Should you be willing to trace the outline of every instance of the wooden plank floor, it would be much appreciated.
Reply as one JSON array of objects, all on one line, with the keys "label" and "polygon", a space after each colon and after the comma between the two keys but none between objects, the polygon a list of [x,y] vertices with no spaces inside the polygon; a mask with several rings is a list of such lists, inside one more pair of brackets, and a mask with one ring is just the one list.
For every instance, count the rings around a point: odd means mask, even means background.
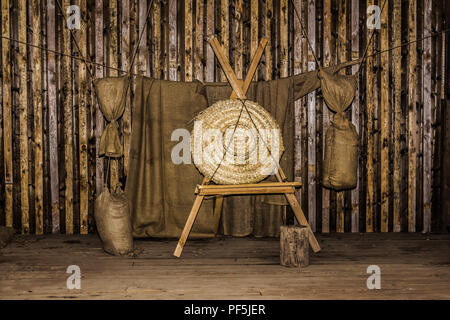
[{"label": "wooden plank floor", "polygon": [[[277,239],[237,238],[220,238],[188,241],[182,256],[178,259],[171,256],[177,241],[169,240],[145,240],[135,241],[136,246],[143,252],[136,258],[122,258],[110,256],[102,251],[101,244],[96,235],[78,236],[16,236],[11,244],[0,250],[0,299],[221,299],[450,299],[450,235],[392,234],[335,234],[318,236],[322,249],[319,254],[311,254],[310,267],[298,270],[279,266],[279,243]],[[69,276],[66,272],[68,265],[78,265],[81,269],[81,290],[70,290],[66,288],[66,281]],[[381,290],[367,290],[367,267],[374,264],[381,268]]]}]

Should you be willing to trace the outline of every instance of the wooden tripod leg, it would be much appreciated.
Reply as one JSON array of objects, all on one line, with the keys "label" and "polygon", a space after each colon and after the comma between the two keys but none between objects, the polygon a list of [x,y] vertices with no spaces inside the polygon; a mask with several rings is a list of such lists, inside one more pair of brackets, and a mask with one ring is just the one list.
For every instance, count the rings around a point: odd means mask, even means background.
[{"label": "wooden tripod leg", "polygon": [[319,252],[321,249],[319,244],[316,239],[301,208],[294,194],[287,194],[286,192],[285,196],[289,203],[300,225],[305,226],[307,227],[309,234],[309,242],[311,247],[315,253]]},{"label": "wooden tripod leg", "polygon": [[215,204],[213,216],[214,224],[214,232],[217,234],[220,221],[223,204],[224,198],[223,196],[217,196],[215,199]]},{"label": "wooden tripod leg", "polygon": [[[286,193],[285,196],[291,207],[295,215],[298,222],[302,225],[308,227],[309,237],[309,242],[311,247],[315,253],[320,251],[321,249],[319,244],[306,218],[294,194],[290,194]],[[280,166],[276,175],[278,182],[282,182],[286,180],[286,176]]]},{"label": "wooden tripod leg", "polygon": [[176,248],[173,254],[174,256],[179,257],[180,257],[182,251],[189,235],[196,218],[204,197],[205,196],[200,196],[198,195],[195,200],[193,206],[189,215],[182,233],[179,240]]}]

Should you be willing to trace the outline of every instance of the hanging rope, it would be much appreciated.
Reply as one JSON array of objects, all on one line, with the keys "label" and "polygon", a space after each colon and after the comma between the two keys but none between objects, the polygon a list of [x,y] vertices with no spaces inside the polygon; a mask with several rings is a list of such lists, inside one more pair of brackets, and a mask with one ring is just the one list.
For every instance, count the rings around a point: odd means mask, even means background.
[{"label": "hanging rope", "polygon": [[[90,68],[86,61],[86,59],[82,53],[81,51],[77,40],[73,33],[72,29],[69,28],[69,30],[70,34],[73,39],[79,54],[82,60],[85,64],[87,69],[90,76],[91,81],[94,88],[95,88],[94,79],[95,79]],[[61,0],[56,0],[57,3],[62,15],[64,19],[64,21],[68,21],[61,4],[60,1]]]},{"label": "hanging rope", "polygon": [[39,49],[45,52],[51,53],[55,55],[58,55],[71,58],[76,60],[83,61],[88,64],[103,67],[107,69],[110,69],[121,72],[125,73],[127,72],[123,70],[115,67],[113,67],[103,64],[91,61],[92,60],[84,59],[84,60],[78,56],[67,54],[59,51],[46,48],[39,45],[35,45],[35,44],[19,40],[5,36],[1,35],[0,38],[4,39],[31,47]]},{"label": "hanging rope", "polygon": [[[132,59],[128,73],[129,75],[129,82],[126,88],[125,95],[126,97],[131,81],[131,70],[132,70],[136,55],[146,27],[148,22],[148,20],[154,0],[151,0],[150,4],[148,7],[146,15],[145,22],[136,46]],[[96,87],[94,82],[95,78],[90,69],[87,61],[81,51],[77,40],[73,33],[72,29],[68,29],[73,39],[79,54],[86,66],[90,76],[92,84],[94,88],[94,91],[96,91]],[[68,21],[61,4],[60,0],[56,0],[58,6],[65,21]]]},{"label": "hanging rope", "polygon": [[[318,60],[314,49],[311,44],[307,33],[304,27],[302,20],[299,15],[297,9],[293,0],[291,0],[292,5],[294,9],[296,16],[300,24],[301,30],[303,35],[306,39],[312,53],[314,57],[316,63],[319,69],[321,69],[321,67]],[[372,33],[365,49],[362,57],[361,62],[357,71],[356,74],[358,74],[361,68],[361,66],[364,62],[369,47],[372,39],[375,33],[375,28]],[[384,9],[387,0],[385,0],[383,5],[381,9],[380,16]]]},{"label": "hanging rope", "polygon": [[[125,70],[96,62],[86,59],[83,59],[78,56],[67,54],[59,51],[46,48],[32,43],[26,42],[5,36],[1,35],[0,38],[5,39],[9,41],[14,42],[28,46],[39,49],[46,52],[75,59],[78,60],[83,61],[87,64],[96,66],[100,66],[104,68],[114,70],[123,73],[129,73]],[[443,31],[435,32],[427,36],[413,40],[409,40],[401,44],[381,51],[375,49],[375,53],[366,56],[366,58],[370,58],[408,45],[414,43],[438,36],[445,33],[450,32],[450,29],[444,29]],[[138,76],[138,74],[130,73],[133,76]]]},{"label": "hanging rope", "polygon": [[321,68],[319,62],[314,49],[311,44],[307,33],[305,30],[303,23],[298,13],[297,9],[293,0],[291,0],[292,5],[296,14],[298,20],[300,24],[303,35],[306,39],[314,58],[317,65],[320,70]]},{"label": "hanging rope", "polygon": [[[215,170],[209,179],[211,182],[220,167],[222,163],[225,158],[227,152],[234,138],[235,133],[239,124],[240,119],[243,111],[243,107],[242,106],[237,120],[233,131],[229,141],[227,145],[226,146],[225,151],[222,158],[217,166]],[[239,100],[243,101],[240,99],[239,99]],[[244,104],[245,106],[245,103]]]},{"label": "hanging rope", "polygon": [[[363,54],[363,56],[360,64],[356,73],[358,74],[360,71],[361,67],[365,61],[366,56],[368,49],[370,45],[376,29],[373,29],[372,33],[369,40],[368,39],[367,45]],[[380,14],[380,18],[381,20],[381,15],[384,9],[385,5],[387,1],[388,0],[385,0],[382,8]]]},{"label": "hanging rope", "polygon": [[234,138],[235,133],[238,126],[244,109],[245,109],[247,114],[248,114],[249,118],[256,130],[259,138],[260,138],[269,153],[270,156],[273,161],[276,168],[278,168],[279,164],[278,160],[274,158],[274,157],[271,150],[268,145],[261,133],[252,116],[245,103],[246,99],[244,99],[236,98],[241,102],[242,106],[231,136],[225,148],[225,150],[223,156],[220,161],[215,170],[209,179],[211,182],[219,169],[222,163],[226,156],[228,150]]},{"label": "hanging rope", "polygon": [[275,159],[271,151],[266,142],[262,136],[259,130],[259,129],[253,119],[247,107],[243,101],[244,100],[239,99],[243,105],[243,108],[245,108],[248,115],[253,125],[257,131],[259,137],[263,142],[271,157],[275,165],[277,169],[279,165],[278,160]]},{"label": "hanging rope", "polygon": [[137,53],[139,49],[140,44],[143,37],[144,31],[147,25],[149,17],[154,0],[151,0],[151,1],[147,9],[147,11],[144,25],[142,29],[139,37],[138,42],[135,47],[134,53],[132,57],[132,58],[128,72],[128,81],[125,92],[125,96],[127,96],[129,88],[131,87],[132,76],[131,71],[133,67]]},{"label": "hanging rope", "polygon": [[133,54],[128,73],[131,75],[131,71],[133,67],[136,56],[144,33],[144,31],[147,25],[149,16],[151,11],[152,5],[153,7],[153,1],[155,0],[151,0],[150,4],[147,10],[146,16],[145,23],[142,30],[136,46],[135,47],[134,54]]},{"label": "hanging rope", "polygon": [[[151,0],[150,4],[148,7],[144,25],[138,40],[132,59],[128,73],[128,79],[124,93],[121,101],[120,106],[124,103],[128,93],[128,90],[131,85],[132,77],[131,73],[137,52],[145,30],[154,0]],[[98,101],[100,102],[97,86],[95,82],[95,77],[90,69],[86,58],[83,54],[80,48],[78,41],[73,32],[69,27],[69,31],[72,38],[80,56],[88,71],[93,88]],[[67,18],[62,7],[60,0],[56,0],[61,13],[65,21],[67,21]],[[105,155],[108,159],[108,167],[105,179],[109,178],[108,177],[111,158],[105,152]],[[116,120],[118,119],[107,119],[110,120],[106,130],[108,130],[108,126],[112,124],[116,124],[117,126]],[[120,182],[112,187],[115,188],[120,186]],[[105,134],[107,132],[105,131],[103,134]],[[102,134],[102,140],[103,136]]]}]

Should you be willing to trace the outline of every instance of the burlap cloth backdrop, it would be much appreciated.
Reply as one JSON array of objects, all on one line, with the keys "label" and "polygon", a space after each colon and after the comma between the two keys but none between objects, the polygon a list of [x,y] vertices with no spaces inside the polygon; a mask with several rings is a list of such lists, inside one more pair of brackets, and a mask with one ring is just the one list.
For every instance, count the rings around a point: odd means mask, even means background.
[{"label": "burlap cloth backdrop", "polygon": [[[136,87],[132,113],[132,132],[130,146],[128,175],[125,189],[129,198],[132,220],[134,237],[179,237],[195,198],[194,191],[196,185],[201,183],[203,177],[192,164],[175,165],[171,160],[171,150],[179,141],[171,141],[172,132],[179,128],[192,129],[190,122],[198,113],[219,100],[228,99],[232,90],[228,83],[175,82],[140,77],[136,78]],[[252,83],[247,94],[247,98],[258,103],[269,111],[281,127],[285,146],[285,151],[280,162],[288,178],[292,181],[294,170],[294,101],[319,87],[320,83],[316,70],[296,76],[277,80]],[[282,196],[235,196],[225,198],[222,216],[221,230],[225,235],[244,236],[252,234],[256,236],[278,236],[282,209],[280,205],[286,202]],[[213,200],[206,200],[202,205],[190,237],[209,237],[214,235],[212,215]],[[338,67],[333,67],[329,70],[333,72]]]}]

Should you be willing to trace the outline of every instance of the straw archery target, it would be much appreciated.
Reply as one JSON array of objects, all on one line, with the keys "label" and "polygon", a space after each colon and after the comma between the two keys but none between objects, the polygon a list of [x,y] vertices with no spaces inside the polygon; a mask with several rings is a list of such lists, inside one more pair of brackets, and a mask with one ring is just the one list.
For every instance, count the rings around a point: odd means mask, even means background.
[{"label": "straw archery target", "polygon": [[[195,166],[206,177],[219,184],[238,184],[259,182],[277,170],[279,161],[284,150],[281,131],[275,119],[262,107],[255,102],[249,101],[242,101],[235,99],[230,99],[217,102],[199,114],[195,119],[191,142],[191,151]],[[246,109],[243,105],[245,102]]]}]

